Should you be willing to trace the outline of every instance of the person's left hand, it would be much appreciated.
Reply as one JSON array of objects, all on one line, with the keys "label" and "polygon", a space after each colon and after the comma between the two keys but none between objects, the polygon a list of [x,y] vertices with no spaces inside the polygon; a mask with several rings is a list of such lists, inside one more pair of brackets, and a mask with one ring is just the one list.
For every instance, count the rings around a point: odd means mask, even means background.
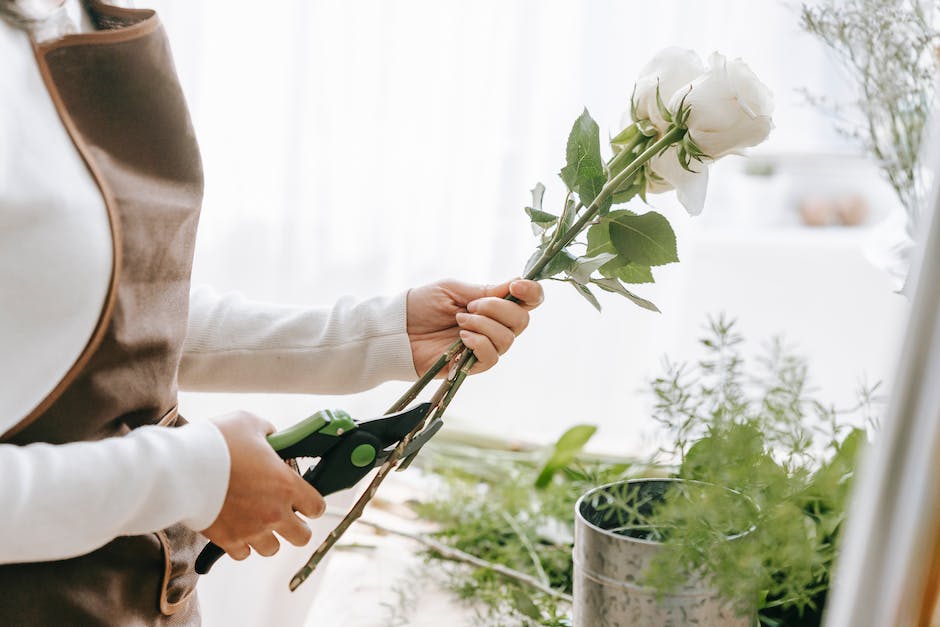
[{"label": "person's left hand", "polygon": [[[424,374],[458,337],[473,351],[478,361],[470,372],[475,373],[484,371],[495,365],[500,355],[506,352],[514,340],[528,325],[530,311],[543,301],[543,292],[539,283],[529,280],[518,279],[495,286],[474,285],[448,279],[410,290],[407,297],[407,327],[415,368],[419,375]],[[503,299],[509,293],[521,302],[516,303]],[[437,376],[446,376],[446,370]]]}]

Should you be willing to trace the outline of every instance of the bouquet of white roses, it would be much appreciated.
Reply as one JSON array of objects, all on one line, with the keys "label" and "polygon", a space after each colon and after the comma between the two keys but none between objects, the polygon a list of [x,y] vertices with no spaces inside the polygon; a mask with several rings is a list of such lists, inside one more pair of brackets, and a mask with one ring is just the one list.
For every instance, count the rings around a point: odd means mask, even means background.
[{"label": "bouquet of white roses", "polygon": [[[690,215],[698,215],[703,207],[711,162],[762,142],[773,128],[771,117],[773,104],[771,92],[741,59],[731,60],[713,52],[706,67],[694,51],[672,47],[661,51],[644,67],[635,85],[622,130],[610,140],[613,156],[607,161],[602,158],[599,127],[586,110],[575,122],[567,141],[566,164],[559,173],[569,192],[556,215],[543,209],[544,186],[539,182],[532,191],[532,206],[525,208],[540,243],[524,269],[525,279],[556,279],[570,283],[599,310],[601,306],[590,286],[622,295],[642,307],[658,312],[657,306],[628,290],[627,285],[653,282],[652,268],[678,261],[676,238],[668,219],[653,210],[640,214],[627,209],[612,209],[637,197],[674,190]],[[289,584],[292,590],[301,584],[354,520],[358,518],[384,478],[395,467],[409,441],[429,422],[440,418],[476,361],[472,353],[458,340],[388,411],[399,411],[412,402],[436,375],[449,366],[450,372],[431,400],[432,410],[427,419],[401,442],[348,515],[331,533]],[[581,256],[571,251],[574,243],[586,251]]]}]

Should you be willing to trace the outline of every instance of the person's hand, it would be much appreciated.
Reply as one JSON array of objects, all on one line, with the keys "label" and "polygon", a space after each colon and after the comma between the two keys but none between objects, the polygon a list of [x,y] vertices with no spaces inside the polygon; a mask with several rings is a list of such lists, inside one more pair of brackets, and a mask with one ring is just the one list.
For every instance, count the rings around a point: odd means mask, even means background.
[{"label": "person's hand", "polygon": [[[473,351],[478,361],[471,372],[482,372],[493,366],[501,355],[507,351],[515,339],[528,325],[530,311],[543,301],[543,291],[538,282],[518,279],[495,286],[474,285],[452,280],[444,280],[410,290],[407,297],[407,327],[415,368],[419,375],[427,371],[458,337]],[[516,303],[503,299],[509,293],[521,302]],[[446,376],[445,370],[438,376]]]},{"label": "person's hand", "polygon": [[320,494],[279,458],[264,437],[275,430],[271,424],[247,412],[235,412],[213,420],[227,442],[230,454],[231,464],[228,490],[220,513],[214,522],[202,533],[236,560],[245,559],[250,553],[250,548],[265,556],[271,556],[279,550],[280,544],[273,531],[297,547],[306,544],[311,539],[311,529],[294,511],[311,518],[319,517],[325,511],[325,502]]}]

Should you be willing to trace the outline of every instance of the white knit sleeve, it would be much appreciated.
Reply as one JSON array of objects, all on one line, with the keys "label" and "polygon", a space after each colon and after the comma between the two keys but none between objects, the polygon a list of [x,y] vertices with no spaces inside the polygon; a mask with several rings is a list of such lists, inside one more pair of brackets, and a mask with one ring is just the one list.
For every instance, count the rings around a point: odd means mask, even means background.
[{"label": "white knit sleeve", "polygon": [[185,344],[179,375],[181,388],[201,391],[280,392],[341,394],[362,391],[389,380],[413,380],[417,378],[406,329],[406,293],[358,302],[346,296],[330,308],[312,308],[253,302],[238,294],[220,295],[207,287],[193,289],[190,302],[189,332]]},{"label": "white knit sleeve", "polygon": [[0,501],[3,513],[0,517],[0,563],[19,563],[64,559],[88,553],[118,536],[154,532],[180,522],[196,530],[207,528],[219,514],[227,491],[230,467],[229,452],[222,434],[212,423],[204,422],[173,428],[150,426],[136,429],[126,436],[58,445],[40,443],[23,446],[0,444]]}]

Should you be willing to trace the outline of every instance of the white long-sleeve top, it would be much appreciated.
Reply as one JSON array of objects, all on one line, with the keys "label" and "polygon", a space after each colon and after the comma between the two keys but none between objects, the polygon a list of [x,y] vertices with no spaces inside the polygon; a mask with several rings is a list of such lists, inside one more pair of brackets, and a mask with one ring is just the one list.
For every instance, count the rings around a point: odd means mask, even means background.
[{"label": "white long-sleeve top", "polygon": [[[15,426],[50,392],[79,356],[96,326],[107,292],[112,265],[111,238],[104,201],[61,122],[42,82],[28,36],[0,19],[0,231],[0,434]],[[179,428],[143,427],[122,438],[61,445],[0,445],[0,564],[61,559],[88,553],[117,536],[150,532],[181,522],[198,531],[208,526],[219,513],[228,485],[230,462],[225,440],[211,423],[201,422]],[[179,376],[181,388],[206,391],[353,392],[393,379],[411,380],[416,377],[406,331],[405,294],[357,303],[346,298],[330,308],[306,308],[251,302],[237,295],[222,295],[201,287],[191,294],[189,325]],[[44,37],[53,37],[82,22],[60,14],[42,31]]]}]

